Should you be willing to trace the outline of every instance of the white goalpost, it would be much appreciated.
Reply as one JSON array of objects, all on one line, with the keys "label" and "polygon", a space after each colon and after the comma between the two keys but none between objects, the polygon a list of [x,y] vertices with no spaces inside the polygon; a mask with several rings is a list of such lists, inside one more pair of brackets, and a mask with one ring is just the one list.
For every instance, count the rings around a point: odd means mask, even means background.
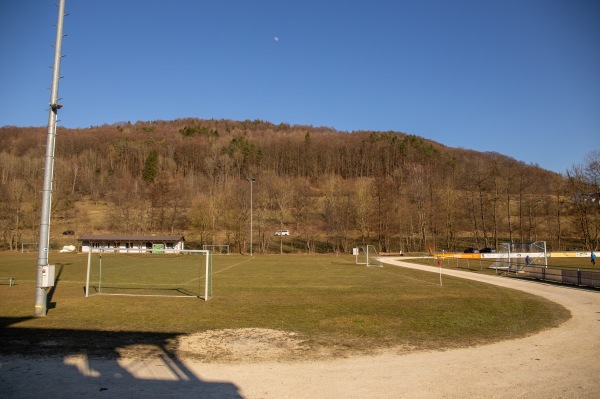
[{"label": "white goalpost", "polygon": [[140,252],[139,250],[116,250],[112,248],[96,248],[88,253],[85,295],[87,297],[98,295],[142,296],[200,298],[208,301],[212,296],[212,252],[207,250],[177,250]]},{"label": "white goalpost", "polygon": [[366,265],[369,267],[382,267],[383,265],[378,259],[378,253],[373,245],[363,245],[365,246],[360,246],[353,248],[353,254],[356,258],[356,264],[361,264]]}]

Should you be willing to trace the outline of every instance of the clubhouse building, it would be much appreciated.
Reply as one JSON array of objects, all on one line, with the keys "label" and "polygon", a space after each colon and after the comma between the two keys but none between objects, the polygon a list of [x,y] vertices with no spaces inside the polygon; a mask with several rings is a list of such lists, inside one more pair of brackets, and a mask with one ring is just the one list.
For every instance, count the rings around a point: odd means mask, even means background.
[{"label": "clubhouse building", "polygon": [[172,236],[162,235],[85,235],[76,239],[80,242],[81,252],[95,252],[101,249],[112,249],[116,252],[162,252],[167,253],[171,250],[176,251],[184,249],[185,238],[181,235]]}]

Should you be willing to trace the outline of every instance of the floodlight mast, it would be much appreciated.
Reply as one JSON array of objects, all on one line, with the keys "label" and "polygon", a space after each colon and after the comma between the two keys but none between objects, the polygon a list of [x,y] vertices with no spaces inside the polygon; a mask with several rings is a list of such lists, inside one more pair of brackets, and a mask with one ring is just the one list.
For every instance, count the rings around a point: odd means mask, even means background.
[{"label": "floodlight mast", "polygon": [[253,184],[256,180],[253,178],[247,178],[250,184],[250,255],[252,258],[253,254],[253,227],[252,229],[253,217]]},{"label": "floodlight mast", "polygon": [[48,264],[51,203],[55,146],[57,115],[58,110],[62,107],[58,102],[58,84],[60,77],[60,69],[61,51],[63,32],[63,25],[65,4],[65,0],[60,0],[58,7],[58,20],[56,34],[56,40],[52,80],[48,126],[43,185],[42,192],[42,203],[40,219],[40,233],[38,247],[38,263],[36,283],[36,293],[34,315],[36,317],[42,317],[47,315],[47,294],[46,287],[43,287],[43,270]]}]

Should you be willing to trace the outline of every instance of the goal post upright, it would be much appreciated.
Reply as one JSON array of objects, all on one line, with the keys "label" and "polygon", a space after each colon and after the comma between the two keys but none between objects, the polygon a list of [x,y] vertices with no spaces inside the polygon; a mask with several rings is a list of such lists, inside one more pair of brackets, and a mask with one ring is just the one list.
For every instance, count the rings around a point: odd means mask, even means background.
[{"label": "goal post upright", "polygon": [[205,264],[205,274],[206,278],[205,285],[205,291],[204,300],[207,301],[212,298],[212,260],[211,251],[206,251]]},{"label": "goal post upright", "polygon": [[91,248],[88,254],[87,269],[86,276],[85,298],[89,297],[89,285],[90,281],[91,261],[91,257],[92,253]]}]

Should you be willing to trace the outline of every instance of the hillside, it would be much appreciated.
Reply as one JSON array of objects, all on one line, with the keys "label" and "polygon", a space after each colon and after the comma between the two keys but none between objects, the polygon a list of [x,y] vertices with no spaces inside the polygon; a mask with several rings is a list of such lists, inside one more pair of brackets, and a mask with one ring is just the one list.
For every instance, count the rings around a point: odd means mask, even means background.
[{"label": "hillside", "polygon": [[[358,243],[372,243],[385,252],[425,250],[430,247],[454,251],[469,246],[496,247],[499,242],[545,240],[556,250],[575,244],[583,246],[576,208],[569,199],[580,190],[566,177],[515,160],[504,155],[453,148],[417,136],[396,132],[340,132],[333,129],[252,121],[181,119],[172,121],[122,123],[79,129],[57,129],[52,222],[52,242],[58,245],[75,240],[61,235],[62,230],[74,230],[77,235],[95,233],[154,234],[184,233],[189,245],[230,243],[232,250],[244,252],[248,249],[250,212],[250,178],[256,179],[252,185],[253,239],[256,252],[303,251],[347,251]],[[3,247],[16,248],[20,242],[37,241],[40,194],[46,136],[46,128],[1,127],[0,132],[0,215]],[[293,234],[280,240],[273,232],[284,227]]]}]

